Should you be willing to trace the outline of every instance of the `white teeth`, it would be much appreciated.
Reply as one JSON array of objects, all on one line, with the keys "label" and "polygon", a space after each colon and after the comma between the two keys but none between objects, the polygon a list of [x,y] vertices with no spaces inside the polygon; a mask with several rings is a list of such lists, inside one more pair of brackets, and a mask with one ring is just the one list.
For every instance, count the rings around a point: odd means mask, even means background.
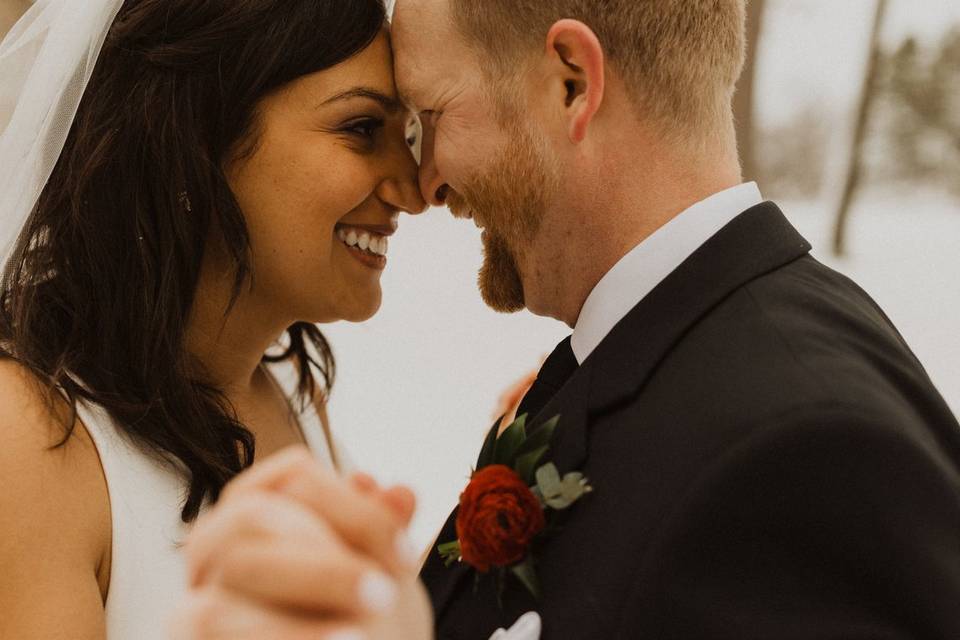
[{"label": "white teeth", "polygon": [[388,249],[388,239],[384,236],[372,234],[362,230],[358,230],[339,228],[336,232],[337,237],[345,244],[350,247],[355,247],[361,250],[367,251],[375,255],[386,256]]}]

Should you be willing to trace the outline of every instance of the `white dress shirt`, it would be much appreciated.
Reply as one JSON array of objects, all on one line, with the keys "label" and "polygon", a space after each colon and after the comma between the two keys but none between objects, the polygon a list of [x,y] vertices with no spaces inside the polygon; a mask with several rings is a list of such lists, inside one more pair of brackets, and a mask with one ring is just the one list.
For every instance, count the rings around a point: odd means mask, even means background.
[{"label": "white dress shirt", "polygon": [[582,363],[622,318],[703,244],[741,213],[764,201],[756,183],[750,182],[722,191],[692,206],[678,215],[630,251],[607,272],[590,293],[583,306],[572,336],[571,345],[578,362]]}]

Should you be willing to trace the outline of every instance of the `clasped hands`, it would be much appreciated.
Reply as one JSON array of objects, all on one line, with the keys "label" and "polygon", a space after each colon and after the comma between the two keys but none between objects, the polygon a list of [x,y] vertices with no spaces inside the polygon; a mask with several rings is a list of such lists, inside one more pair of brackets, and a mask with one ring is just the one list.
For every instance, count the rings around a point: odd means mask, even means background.
[{"label": "clasped hands", "polygon": [[419,554],[405,533],[415,509],[415,497],[403,487],[381,488],[372,478],[358,473],[346,479],[317,463],[305,448],[293,448],[261,462],[229,483],[217,504],[199,519],[185,544],[190,591],[172,623],[177,640],[223,639],[292,640],[372,640],[376,639],[421,640],[433,638],[433,614],[425,591],[418,578]]}]

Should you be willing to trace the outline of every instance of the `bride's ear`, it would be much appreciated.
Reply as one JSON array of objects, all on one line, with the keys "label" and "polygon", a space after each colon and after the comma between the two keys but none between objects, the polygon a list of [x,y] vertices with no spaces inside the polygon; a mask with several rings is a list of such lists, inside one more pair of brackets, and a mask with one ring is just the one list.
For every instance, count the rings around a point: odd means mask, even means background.
[{"label": "bride's ear", "polygon": [[547,67],[552,96],[562,96],[563,103],[561,107],[568,138],[575,144],[582,142],[604,99],[605,85],[605,58],[602,46],[593,30],[579,20],[563,19],[553,25],[547,35],[546,44]]}]

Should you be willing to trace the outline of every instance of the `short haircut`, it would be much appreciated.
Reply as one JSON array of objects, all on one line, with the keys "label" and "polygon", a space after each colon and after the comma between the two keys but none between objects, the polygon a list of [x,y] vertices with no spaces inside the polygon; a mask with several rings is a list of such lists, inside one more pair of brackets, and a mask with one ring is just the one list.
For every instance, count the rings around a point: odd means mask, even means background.
[{"label": "short haircut", "polygon": [[515,74],[522,56],[541,49],[550,28],[556,21],[566,18],[579,20],[591,28],[603,46],[608,64],[621,76],[642,117],[653,118],[672,137],[682,132],[708,134],[730,122],[732,95],[743,66],[745,54],[745,0],[450,0],[453,23],[480,50],[486,71],[495,79]]}]

